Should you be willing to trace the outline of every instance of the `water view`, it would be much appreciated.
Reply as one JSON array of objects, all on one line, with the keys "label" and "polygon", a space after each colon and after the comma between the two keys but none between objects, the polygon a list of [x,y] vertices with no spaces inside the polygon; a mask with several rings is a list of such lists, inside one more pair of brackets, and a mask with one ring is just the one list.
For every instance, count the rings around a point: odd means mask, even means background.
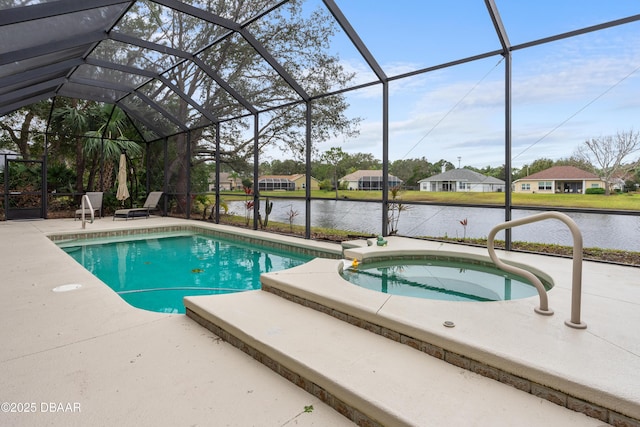
[{"label": "water view", "polygon": [[[413,205],[406,211],[402,212],[398,224],[398,234],[411,237],[419,236],[465,238],[485,238],[494,226],[504,221],[504,211],[500,209]],[[582,231],[584,247],[640,251],[640,217],[628,215],[616,215],[577,213],[568,213]],[[379,203],[327,200],[314,200],[311,207],[312,215],[311,226],[355,231],[362,233],[379,234],[381,230],[382,207]],[[511,238],[515,241],[524,241],[572,246],[572,236],[566,225],[557,220],[547,220],[540,222],[521,226],[513,229]],[[305,206],[303,200],[281,199],[272,199],[274,206],[269,218],[272,221],[288,223],[290,210],[297,211],[298,215],[293,218],[293,224],[305,225]],[[230,212],[243,216],[245,212],[243,202],[229,202]],[[539,211],[518,210],[513,212],[513,220],[534,214]],[[496,239],[504,239],[504,232],[498,232]],[[463,226],[460,221],[467,220],[467,225]]]}]

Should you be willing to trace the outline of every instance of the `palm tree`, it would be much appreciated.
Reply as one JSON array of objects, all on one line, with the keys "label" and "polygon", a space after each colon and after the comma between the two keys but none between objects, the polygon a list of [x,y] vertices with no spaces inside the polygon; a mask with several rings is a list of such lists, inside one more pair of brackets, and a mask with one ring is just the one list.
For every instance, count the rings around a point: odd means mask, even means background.
[{"label": "palm tree", "polygon": [[83,140],[82,135],[87,131],[89,121],[87,115],[84,111],[88,104],[77,100],[74,100],[69,103],[54,109],[52,116],[52,123],[58,135],[70,135],[74,143],[76,160],[76,174],[75,191],[79,193],[84,193],[84,186],[83,177],[86,164],[86,160],[83,150]]},{"label": "palm tree", "polygon": [[102,160],[103,164],[103,173],[99,188],[104,191],[112,188],[115,181],[115,171],[121,154],[126,151],[131,158],[141,155],[143,151],[139,144],[126,138],[129,122],[122,110],[111,105],[104,105],[96,111],[95,122],[100,125],[94,130],[85,132],[84,152],[88,159],[92,160],[88,187],[91,188]]}]

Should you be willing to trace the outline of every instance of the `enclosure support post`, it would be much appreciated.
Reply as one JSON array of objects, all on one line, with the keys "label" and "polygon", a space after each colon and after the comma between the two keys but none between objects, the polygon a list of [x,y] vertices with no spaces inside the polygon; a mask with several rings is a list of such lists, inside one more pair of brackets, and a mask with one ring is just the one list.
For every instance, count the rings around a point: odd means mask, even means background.
[{"label": "enclosure support post", "polygon": [[[511,85],[512,81],[512,60],[511,53],[507,52],[504,56],[505,60],[505,169],[505,221],[510,221],[512,218],[512,132],[512,125],[511,121],[512,117],[512,89]],[[510,228],[505,230],[505,250],[510,251],[512,248],[512,231]]]},{"label": "enclosure support post", "polygon": [[306,101],[306,125],[305,148],[305,164],[306,162],[305,174],[305,239],[311,239],[311,160],[312,144],[311,137],[312,115],[312,106],[311,101]]},{"label": "enclosure support post", "polygon": [[215,126],[215,130],[216,134],[215,139],[215,184],[216,182],[215,191],[215,223],[218,224],[220,223],[220,154],[220,123],[216,121]]},{"label": "enclosure support post", "polygon": [[[168,139],[166,136],[164,139],[164,164],[163,187],[164,194],[168,194],[168,173],[169,169],[168,148]],[[164,197],[164,211],[166,216],[168,210],[168,197]],[[149,193],[149,189],[147,189],[147,194]]]},{"label": "enclosure support post", "polygon": [[382,114],[382,144],[383,170],[382,215],[382,235],[387,237],[389,230],[388,231],[389,220],[389,207],[388,203],[389,197],[389,169],[388,165],[389,161],[389,129],[388,125],[389,115],[389,83],[387,79],[382,82],[383,97]]},{"label": "enclosure support post", "polygon": [[187,172],[186,195],[186,201],[185,205],[186,211],[186,218],[190,220],[191,205],[192,201],[191,200],[191,170],[192,166],[191,151],[191,132],[187,130],[187,136],[186,134],[187,139],[186,144],[187,142],[186,157]]},{"label": "enclosure support post", "polygon": [[259,146],[259,116],[257,112],[254,116],[254,158],[253,181],[253,229],[258,230],[259,203],[259,190],[258,186],[259,172],[259,152],[258,154]]}]

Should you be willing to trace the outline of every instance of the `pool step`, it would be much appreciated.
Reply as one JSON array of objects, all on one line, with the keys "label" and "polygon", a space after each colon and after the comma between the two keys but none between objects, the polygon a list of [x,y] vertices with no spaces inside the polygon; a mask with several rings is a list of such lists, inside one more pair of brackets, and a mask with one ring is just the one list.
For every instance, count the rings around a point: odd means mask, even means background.
[{"label": "pool step", "polygon": [[184,298],[187,315],[229,342],[331,406],[358,425],[369,426],[532,425],[595,426],[603,423],[514,388],[458,367],[315,310],[293,303],[268,292],[259,290],[233,294]]}]

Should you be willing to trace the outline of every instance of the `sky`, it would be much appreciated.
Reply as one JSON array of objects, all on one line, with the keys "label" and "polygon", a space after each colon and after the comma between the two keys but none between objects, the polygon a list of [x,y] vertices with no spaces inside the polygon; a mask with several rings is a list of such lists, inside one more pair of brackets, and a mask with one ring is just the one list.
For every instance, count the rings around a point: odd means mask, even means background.
[{"label": "sky", "polygon": [[[639,129],[638,121],[640,109],[640,24],[637,22],[512,52],[512,165],[517,169],[540,158],[569,158],[584,141]],[[505,61],[500,54],[489,58],[396,80],[390,82],[389,160],[424,158],[432,163],[444,158],[457,166],[496,167],[504,164],[505,115],[504,98]],[[392,2],[377,0],[336,0],[337,4],[389,78],[462,58],[500,49],[500,45],[484,3],[480,0],[437,1],[429,0],[396,0]],[[512,46],[640,13],[640,2],[636,0],[544,0],[529,1],[495,0]],[[358,137],[333,139],[318,146],[320,153],[338,145],[349,153],[366,152],[382,160],[382,86],[377,85],[345,94],[350,107],[346,115],[363,119]],[[354,84],[372,81],[375,76],[344,34],[336,34],[330,50],[339,56],[344,68],[355,73]],[[320,4],[320,0],[308,0],[307,5]]]}]

